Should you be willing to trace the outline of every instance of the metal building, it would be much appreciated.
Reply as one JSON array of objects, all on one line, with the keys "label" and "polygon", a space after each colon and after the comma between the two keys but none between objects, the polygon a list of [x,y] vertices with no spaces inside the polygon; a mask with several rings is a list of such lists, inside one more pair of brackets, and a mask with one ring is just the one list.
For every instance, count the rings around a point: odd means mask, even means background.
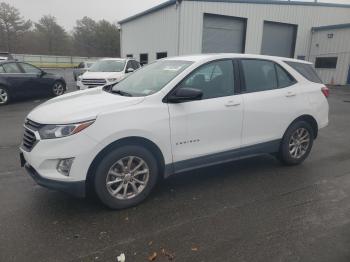
[{"label": "metal building", "polygon": [[162,4],[136,15],[120,21],[121,27],[121,56],[133,56],[142,63],[147,63],[166,56],[171,56],[201,53],[232,52],[274,55],[299,58],[310,60],[312,28],[340,24],[350,23],[350,5],[324,3],[264,0],[170,0]]},{"label": "metal building", "polygon": [[316,27],[312,28],[312,37],[310,59],[315,65],[316,70],[324,82],[327,83],[339,85],[350,84],[350,23],[344,24],[326,26]]}]

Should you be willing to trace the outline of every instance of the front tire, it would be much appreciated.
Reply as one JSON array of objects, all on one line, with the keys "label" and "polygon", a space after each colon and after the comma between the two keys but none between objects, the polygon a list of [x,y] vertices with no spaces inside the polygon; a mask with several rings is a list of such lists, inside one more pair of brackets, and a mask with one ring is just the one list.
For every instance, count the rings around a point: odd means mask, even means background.
[{"label": "front tire", "polygon": [[123,146],[107,153],[97,166],[94,178],[94,187],[96,194],[103,204],[112,209],[121,209],[131,207],[136,205],[143,201],[150,193],[156,184],[158,179],[158,167],[156,158],[145,148],[138,146],[131,145],[129,146]]},{"label": "front tire", "polygon": [[299,121],[292,124],[287,130],[282,140],[278,157],[281,162],[286,165],[296,165],[300,164],[307,158],[310,153],[312,146],[313,146],[314,134],[313,130],[310,124],[304,121]]},{"label": "front tire", "polygon": [[8,104],[10,100],[10,96],[8,91],[5,87],[1,86],[0,87],[0,106],[3,105],[4,105]]},{"label": "front tire", "polygon": [[52,91],[53,96],[59,96],[64,94],[66,90],[66,87],[64,83],[60,81],[57,81],[53,84]]}]

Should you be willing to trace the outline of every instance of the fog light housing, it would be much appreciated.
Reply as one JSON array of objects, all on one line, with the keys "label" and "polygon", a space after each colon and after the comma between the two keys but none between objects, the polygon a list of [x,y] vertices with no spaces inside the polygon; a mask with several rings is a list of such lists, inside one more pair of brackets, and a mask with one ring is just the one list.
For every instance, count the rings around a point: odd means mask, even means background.
[{"label": "fog light housing", "polygon": [[58,163],[56,168],[58,172],[65,176],[69,176],[70,170],[74,160],[74,158],[70,158],[66,159],[60,159]]}]

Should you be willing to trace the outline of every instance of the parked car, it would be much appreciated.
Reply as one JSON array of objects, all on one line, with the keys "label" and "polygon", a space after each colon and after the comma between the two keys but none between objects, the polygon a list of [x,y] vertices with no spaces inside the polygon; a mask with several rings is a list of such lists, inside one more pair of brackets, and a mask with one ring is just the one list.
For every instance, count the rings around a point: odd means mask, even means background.
[{"label": "parked car", "polygon": [[135,60],[131,58],[124,59],[112,58],[105,58],[107,59],[102,59],[93,64],[90,69],[78,78],[77,85],[77,89],[81,90],[95,87],[108,85],[116,83],[129,74],[140,68],[140,64]]},{"label": "parked car", "polygon": [[111,88],[97,88],[73,93],[48,101],[30,112],[25,121],[25,132],[21,152],[21,160],[27,171],[40,185],[72,193],[78,196],[83,196],[92,190],[104,204],[113,209],[125,208],[138,204],[148,196],[159,178],[194,169],[261,154],[273,154],[286,165],[298,165],[308,157],[319,130],[328,125],[328,89],[321,82],[310,63],[303,61],[286,58],[252,55],[226,54],[187,56],[163,59],[143,67]]},{"label": "parked car", "polygon": [[82,62],[77,66],[78,67],[73,69],[73,75],[74,81],[77,81],[78,77],[84,73],[92,66],[94,62],[88,61],[84,61],[86,62]]},{"label": "parked car", "polygon": [[13,56],[8,52],[0,52],[0,61],[9,60],[14,60]]},{"label": "parked car", "polygon": [[8,103],[13,99],[21,97],[25,97],[54,96],[62,95],[66,90],[66,83],[63,77],[54,74],[48,73],[39,68],[27,63],[12,61],[0,61],[0,105],[4,105]]}]

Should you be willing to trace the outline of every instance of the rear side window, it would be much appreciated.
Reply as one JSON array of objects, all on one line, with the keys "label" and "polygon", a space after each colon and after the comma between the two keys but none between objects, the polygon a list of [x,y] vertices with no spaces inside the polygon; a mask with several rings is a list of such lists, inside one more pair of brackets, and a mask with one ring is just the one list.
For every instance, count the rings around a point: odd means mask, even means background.
[{"label": "rear side window", "polygon": [[22,73],[16,63],[5,63],[7,64],[3,64],[4,70],[5,68],[6,73]]},{"label": "rear side window", "polygon": [[315,83],[322,83],[322,81],[317,74],[311,64],[300,63],[296,62],[285,61],[285,63],[292,67],[294,69],[308,80]]},{"label": "rear side window", "polygon": [[275,64],[277,76],[278,83],[278,87],[281,88],[287,87],[292,85],[296,83],[296,80],[285,70],[280,66],[276,64]]},{"label": "rear side window", "polygon": [[274,63],[270,61],[249,59],[251,60],[241,60],[241,64],[242,66],[246,92],[250,93],[251,92],[256,92],[269,90],[276,89],[278,85],[275,68]]}]

